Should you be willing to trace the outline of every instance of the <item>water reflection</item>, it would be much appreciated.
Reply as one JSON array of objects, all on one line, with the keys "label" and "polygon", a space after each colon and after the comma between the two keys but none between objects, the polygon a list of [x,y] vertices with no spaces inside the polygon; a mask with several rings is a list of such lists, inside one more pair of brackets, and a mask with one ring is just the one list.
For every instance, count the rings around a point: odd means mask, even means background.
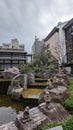
[{"label": "water reflection", "polygon": [[19,111],[23,111],[25,108],[25,103],[21,102],[23,101],[18,101],[12,100],[10,96],[2,95],[0,95],[0,107],[12,107],[12,109],[15,109],[18,114]]}]

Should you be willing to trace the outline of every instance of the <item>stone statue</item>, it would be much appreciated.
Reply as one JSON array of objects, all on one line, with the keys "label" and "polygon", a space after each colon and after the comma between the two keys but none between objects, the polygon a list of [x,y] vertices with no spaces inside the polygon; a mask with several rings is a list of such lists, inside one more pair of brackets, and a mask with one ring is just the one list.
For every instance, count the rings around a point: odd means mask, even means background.
[{"label": "stone statue", "polygon": [[50,107],[49,106],[51,99],[50,95],[48,91],[45,91],[44,99],[46,103],[46,108],[49,109]]},{"label": "stone statue", "polygon": [[52,83],[50,79],[49,78],[47,82],[46,85],[47,83],[47,88],[51,88],[49,89],[53,88],[53,87]]},{"label": "stone statue", "polygon": [[55,75],[53,79],[53,86],[56,87],[58,86],[58,79]]},{"label": "stone statue", "polygon": [[24,123],[30,120],[29,109],[29,107],[27,106],[24,111],[23,114],[22,118],[21,119],[23,123]]},{"label": "stone statue", "polygon": [[59,75],[62,75],[62,69],[63,68],[59,67],[59,73],[58,71]]}]

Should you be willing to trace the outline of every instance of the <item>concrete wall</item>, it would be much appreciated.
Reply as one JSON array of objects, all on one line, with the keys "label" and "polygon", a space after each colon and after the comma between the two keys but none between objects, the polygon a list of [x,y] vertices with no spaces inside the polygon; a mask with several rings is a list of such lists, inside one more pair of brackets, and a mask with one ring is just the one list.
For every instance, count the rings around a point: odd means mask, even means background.
[{"label": "concrete wall", "polygon": [[67,62],[66,55],[66,47],[65,34],[65,30],[63,28],[66,24],[68,22],[64,22],[66,23],[63,23],[59,25],[58,24],[59,32],[59,42],[61,55],[61,62],[65,62],[66,63]]},{"label": "concrete wall", "polygon": [[41,50],[44,44],[44,41],[40,41],[40,40],[36,38],[32,47],[32,54],[39,55],[41,52]]},{"label": "concrete wall", "polygon": [[45,42],[46,45],[49,45],[49,48],[51,52],[53,55],[53,57],[54,55],[56,59],[58,59],[60,64],[64,62],[65,64],[67,62],[66,53],[66,45],[65,36],[65,32],[63,28],[67,23],[68,22],[61,23],[60,21],[57,26],[55,27],[59,29],[59,31],[54,33],[48,40],[48,41]]},{"label": "concrete wall", "polygon": [[49,47],[49,49],[54,57],[57,59],[59,59],[59,34],[60,33],[56,32],[49,38],[49,40],[44,43]]}]

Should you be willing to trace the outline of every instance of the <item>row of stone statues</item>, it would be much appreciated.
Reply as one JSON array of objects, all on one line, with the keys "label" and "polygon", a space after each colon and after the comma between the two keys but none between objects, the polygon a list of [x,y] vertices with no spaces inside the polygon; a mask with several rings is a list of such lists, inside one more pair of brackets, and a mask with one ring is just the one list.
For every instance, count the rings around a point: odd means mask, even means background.
[{"label": "row of stone statues", "polygon": [[[50,78],[48,79],[46,85],[47,83],[47,89],[44,90],[44,94],[45,108],[46,110],[50,110],[50,103],[52,99],[48,90],[54,88],[58,86],[60,80],[60,82],[63,82],[63,79],[62,78],[60,79],[55,76],[54,75],[52,82]],[[29,108],[28,105],[25,109],[21,118],[21,121],[24,123],[31,120],[30,111],[29,113]],[[59,71],[58,75],[62,75],[62,71],[60,67],[59,69]]]}]

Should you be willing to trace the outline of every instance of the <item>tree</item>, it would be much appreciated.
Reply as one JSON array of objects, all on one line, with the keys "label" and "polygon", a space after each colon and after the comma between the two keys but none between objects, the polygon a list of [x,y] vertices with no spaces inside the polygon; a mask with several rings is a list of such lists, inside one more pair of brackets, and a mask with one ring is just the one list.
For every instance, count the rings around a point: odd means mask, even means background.
[{"label": "tree", "polygon": [[41,50],[41,53],[38,55],[34,55],[34,64],[38,64],[41,65],[39,64],[45,65],[49,63],[52,64],[50,63],[55,63],[57,61],[55,57],[52,55],[50,51],[45,44],[44,44]]},{"label": "tree", "polygon": [[64,62],[65,64],[66,56],[66,50],[65,52],[64,48],[65,50],[64,43],[62,43],[61,47],[58,42],[54,48],[53,47],[53,51],[55,55],[55,56],[61,66]]}]

